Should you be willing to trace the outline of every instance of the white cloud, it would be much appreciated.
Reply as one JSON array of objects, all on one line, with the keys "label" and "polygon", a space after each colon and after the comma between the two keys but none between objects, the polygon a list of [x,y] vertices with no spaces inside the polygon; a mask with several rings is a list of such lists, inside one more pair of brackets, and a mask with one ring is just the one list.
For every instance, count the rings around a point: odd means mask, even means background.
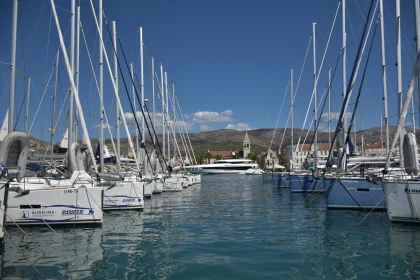
[{"label": "white cloud", "polygon": [[206,124],[201,124],[203,125],[200,125],[199,129],[201,132],[205,131],[209,131],[214,130],[216,129],[212,127],[211,126]]},{"label": "white cloud", "polygon": [[226,110],[220,113],[218,112],[202,111],[193,113],[190,117],[192,118],[192,122],[195,123],[200,123],[221,122],[229,122],[233,120],[232,115],[233,117],[233,112],[230,110]]},{"label": "white cloud", "polygon": [[228,124],[226,127],[226,129],[233,129],[243,131],[249,130],[253,129],[247,124],[245,123],[240,123],[236,124]]},{"label": "white cloud", "polygon": [[[340,116],[340,112],[331,112],[330,115],[330,120],[335,121],[333,120],[338,120]],[[321,114],[321,121],[327,121],[328,119],[328,112]],[[347,118],[345,119],[350,119],[352,115],[352,112],[347,112],[345,116]]]},{"label": "white cloud", "polygon": [[[161,113],[156,113],[154,119],[152,114],[150,114],[150,118],[153,122],[153,118],[155,121],[154,127],[156,132],[158,134],[162,132],[162,126],[163,114]],[[136,124],[133,113],[127,112],[124,115],[128,126],[132,128],[136,126]],[[190,122],[177,121],[176,123],[175,121],[176,129],[178,129],[178,126],[181,126],[181,129],[184,130],[184,125],[186,126],[187,130],[191,130],[192,126]],[[136,115],[136,116],[138,123],[141,128],[142,125],[142,120],[143,116],[141,112],[137,110]],[[150,124],[149,118],[146,114],[146,119],[149,125],[149,127],[152,131]]]}]

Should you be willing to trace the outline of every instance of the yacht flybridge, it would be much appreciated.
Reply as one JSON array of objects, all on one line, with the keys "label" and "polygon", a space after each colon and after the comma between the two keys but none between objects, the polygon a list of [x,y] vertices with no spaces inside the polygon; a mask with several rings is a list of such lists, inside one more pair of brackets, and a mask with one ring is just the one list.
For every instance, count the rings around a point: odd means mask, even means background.
[{"label": "yacht flybridge", "polygon": [[226,159],[224,160],[217,160],[213,162],[215,163],[202,165],[190,166],[184,168],[191,173],[210,174],[244,174],[248,170],[259,170],[260,168],[257,163],[252,160],[248,159]]}]

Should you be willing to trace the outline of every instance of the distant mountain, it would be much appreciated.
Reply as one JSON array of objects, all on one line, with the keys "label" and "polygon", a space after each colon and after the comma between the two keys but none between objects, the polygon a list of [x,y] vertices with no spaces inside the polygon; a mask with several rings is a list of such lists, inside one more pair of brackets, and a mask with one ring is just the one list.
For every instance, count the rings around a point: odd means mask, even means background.
[{"label": "distant mountain", "polygon": [[[233,151],[242,150],[242,146],[245,134],[243,131],[225,129],[195,133],[184,135],[177,134],[176,140],[178,144],[180,151],[184,152],[183,143],[191,143],[196,155],[205,154],[208,150],[219,151]],[[290,144],[291,138],[291,130],[282,128],[279,129],[265,128],[247,131],[251,142],[251,152],[257,154],[267,151],[270,146],[273,151],[278,151],[283,137],[282,145],[283,149]],[[375,127],[370,129],[358,131],[356,134],[356,145],[361,147],[362,135],[363,135],[364,144],[370,144],[381,141],[381,127]],[[30,150],[38,153],[45,153],[49,143],[37,139],[31,136],[30,139]],[[294,142],[296,144],[301,134],[301,144],[306,139],[305,143],[310,143],[313,136],[313,131],[304,130],[302,134],[300,129],[294,129]],[[130,152],[128,141],[126,138],[121,140],[121,154],[127,156]],[[318,137],[318,143],[328,143],[328,132],[319,132]],[[151,149],[151,144],[150,137],[146,137],[146,146],[149,152]],[[113,151],[111,140],[107,139],[105,142],[111,151]],[[390,138],[391,142],[396,127],[390,127]],[[91,139],[94,151],[98,142],[97,138]],[[162,135],[158,135],[157,140],[162,146]],[[172,153],[174,148],[172,143],[170,147]],[[416,133],[417,138],[420,138],[420,134]],[[133,144],[136,145],[135,139],[133,137]],[[354,134],[352,134],[352,139],[354,142]],[[412,131],[408,127],[407,131]],[[334,133],[332,131],[331,139]]]}]

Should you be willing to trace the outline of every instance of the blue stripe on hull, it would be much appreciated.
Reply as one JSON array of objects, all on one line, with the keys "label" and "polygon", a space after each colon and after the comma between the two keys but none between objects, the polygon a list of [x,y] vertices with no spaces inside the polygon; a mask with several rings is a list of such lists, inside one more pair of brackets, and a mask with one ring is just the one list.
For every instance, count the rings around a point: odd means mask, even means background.
[{"label": "blue stripe on hull", "polygon": [[326,193],[326,200],[327,208],[332,209],[368,210],[374,209],[376,210],[385,211],[386,209],[384,194],[382,187],[382,184],[379,180],[376,185],[362,178],[343,178],[339,179],[327,178],[325,180],[326,184],[330,183],[330,187],[326,188],[325,195]]}]

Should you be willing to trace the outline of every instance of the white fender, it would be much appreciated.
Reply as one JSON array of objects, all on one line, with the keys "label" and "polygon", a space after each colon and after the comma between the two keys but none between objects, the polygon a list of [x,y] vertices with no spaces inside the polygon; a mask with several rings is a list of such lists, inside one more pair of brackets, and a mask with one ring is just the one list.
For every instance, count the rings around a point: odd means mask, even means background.
[{"label": "white fender", "polygon": [[404,163],[405,169],[408,175],[413,175],[417,176],[419,172],[418,156],[417,151],[417,147],[416,138],[414,134],[412,133],[408,133],[404,135],[403,146]]},{"label": "white fender", "polygon": [[82,152],[79,144],[75,142],[74,141],[71,145],[69,154],[70,172],[70,178],[72,173],[73,174],[74,171],[85,171],[84,169],[84,165]]},{"label": "white fender", "polygon": [[26,170],[26,166],[29,147],[29,137],[25,132],[21,131],[13,131],[6,136],[2,142],[0,148],[0,162],[4,163],[9,169],[9,177],[14,175],[17,173],[10,172],[10,169],[17,169],[18,171],[16,178],[18,182],[23,178]]}]

